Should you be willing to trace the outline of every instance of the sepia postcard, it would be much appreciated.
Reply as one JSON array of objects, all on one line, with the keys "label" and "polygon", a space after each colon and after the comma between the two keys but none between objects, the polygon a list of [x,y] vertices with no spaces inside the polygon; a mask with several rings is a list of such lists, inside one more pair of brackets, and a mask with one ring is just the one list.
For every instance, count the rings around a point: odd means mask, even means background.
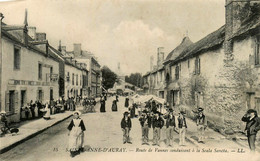
[{"label": "sepia postcard", "polygon": [[0,157],[2,161],[91,161],[196,161],[260,161],[260,14],[260,0],[0,0]]}]

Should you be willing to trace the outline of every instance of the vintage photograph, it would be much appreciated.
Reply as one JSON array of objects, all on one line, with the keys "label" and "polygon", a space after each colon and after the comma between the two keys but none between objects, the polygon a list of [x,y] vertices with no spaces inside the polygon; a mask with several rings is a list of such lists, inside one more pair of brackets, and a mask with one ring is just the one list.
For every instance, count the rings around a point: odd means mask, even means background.
[{"label": "vintage photograph", "polygon": [[159,161],[260,161],[260,28],[260,0],[0,0],[0,157],[2,161],[87,161]]}]

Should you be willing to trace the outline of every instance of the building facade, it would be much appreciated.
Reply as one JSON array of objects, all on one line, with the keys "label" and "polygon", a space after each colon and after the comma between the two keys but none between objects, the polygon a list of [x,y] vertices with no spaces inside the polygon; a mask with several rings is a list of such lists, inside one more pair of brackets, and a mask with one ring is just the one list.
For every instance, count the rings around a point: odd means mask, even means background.
[{"label": "building facade", "polygon": [[[258,13],[260,13],[260,4],[256,1],[241,1],[231,0],[226,2],[226,24],[197,42],[186,46],[180,52],[175,58],[169,61],[169,63],[165,62],[165,70],[167,86],[167,100],[173,108],[186,109],[188,116],[194,117],[194,112],[199,107],[203,107],[211,125],[220,130],[230,129],[235,130],[235,129],[242,130],[240,119],[247,109],[251,108],[255,109],[259,112],[259,53],[259,47],[260,17]],[[176,51],[180,46],[175,48]]]},{"label": "building facade", "polygon": [[47,47],[45,51],[41,49],[41,48],[34,44],[35,38],[40,39],[40,37],[32,38],[28,35],[27,25],[21,26],[20,27],[7,25],[3,24],[1,27],[1,52],[2,50],[1,57],[2,62],[1,65],[1,110],[6,112],[8,117],[8,121],[12,122],[16,122],[20,121],[20,112],[21,108],[31,101],[35,101],[38,100],[42,102],[53,99],[57,99],[59,96],[59,86],[58,81],[59,67],[59,63],[53,54],[48,52]]},{"label": "building facade", "polygon": [[86,96],[91,97],[97,97],[101,95],[102,91],[101,81],[102,77],[101,72],[101,66],[98,62],[96,57],[91,53],[87,51],[82,50],[81,48],[81,44],[74,44],[74,47],[73,51],[66,51],[66,47],[64,46],[61,47],[62,53],[64,58],[70,58],[74,60],[79,63],[86,64],[86,67],[88,72],[84,79],[88,79],[88,81],[84,83],[87,84],[88,87],[87,88],[83,88],[84,92],[82,93]]}]

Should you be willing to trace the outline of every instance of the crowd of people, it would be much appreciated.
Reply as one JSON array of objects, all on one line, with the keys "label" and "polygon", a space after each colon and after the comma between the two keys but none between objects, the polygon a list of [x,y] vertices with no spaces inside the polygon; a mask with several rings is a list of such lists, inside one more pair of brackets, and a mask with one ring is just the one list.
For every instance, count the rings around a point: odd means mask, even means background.
[{"label": "crowd of people", "polygon": [[[162,104],[157,103],[154,101],[148,101],[144,107],[141,107],[135,103],[129,107],[129,99],[127,96],[125,99],[125,106],[128,110],[124,112],[123,117],[121,121],[121,128],[123,132],[123,144],[128,143],[132,143],[130,140],[130,133],[132,126],[131,119],[139,117],[139,121],[142,129],[142,145],[149,145],[149,132],[151,128],[153,134],[152,143],[153,146],[160,146],[160,142],[161,136],[162,131],[166,133],[166,146],[173,146],[173,139],[174,131],[178,131],[179,135],[179,146],[185,146],[185,137],[188,126],[186,120],[185,115],[185,111],[181,111],[178,113],[177,120],[175,115],[173,109],[165,106],[166,112],[162,114]],[[204,133],[207,126],[207,121],[205,116],[203,113],[203,108],[198,108],[196,120],[198,131],[198,143],[204,143]],[[165,125],[165,130],[161,130]],[[136,114],[136,110],[139,112]]]},{"label": "crowd of people", "polygon": [[[123,113],[123,117],[121,121],[121,126],[123,133],[123,144],[128,143],[133,144],[130,140],[130,133],[132,126],[131,119],[139,117],[139,121],[142,129],[142,145],[149,145],[149,132],[151,128],[153,133],[152,144],[154,146],[160,146],[161,133],[164,132],[166,133],[166,142],[165,142],[167,146],[173,146],[173,139],[174,131],[179,133],[179,146],[185,146],[185,138],[186,132],[188,127],[185,115],[186,115],[184,110],[179,111],[177,118],[175,119],[176,112],[165,104],[166,113],[161,113],[162,105],[153,101],[149,101],[145,103],[144,109],[135,103],[129,108],[129,99],[127,96],[125,99],[125,107],[129,109]],[[253,109],[249,109],[246,113],[242,118],[242,122],[246,122],[245,132],[248,139],[248,144],[251,151],[255,151],[256,136],[260,128],[260,119],[257,114],[257,111]],[[196,116],[195,116],[197,128],[197,133],[198,143],[205,143],[205,131],[208,126],[207,123],[208,123],[207,118],[204,113],[204,109],[200,107],[194,112]],[[138,110],[138,114],[136,116],[136,109]],[[164,126],[166,130],[162,130]]]},{"label": "crowd of people", "polygon": [[21,119],[22,121],[35,119],[38,118],[43,118],[47,120],[49,120],[51,115],[53,115],[57,113],[61,113],[67,110],[70,111],[75,111],[76,109],[76,105],[82,104],[82,100],[83,100],[81,96],[77,96],[75,97],[70,97],[65,100],[64,97],[60,97],[60,98],[56,100],[52,99],[50,100],[46,100],[43,104],[43,102],[39,100],[35,101],[31,100],[30,102],[25,105],[21,107],[20,113]]}]

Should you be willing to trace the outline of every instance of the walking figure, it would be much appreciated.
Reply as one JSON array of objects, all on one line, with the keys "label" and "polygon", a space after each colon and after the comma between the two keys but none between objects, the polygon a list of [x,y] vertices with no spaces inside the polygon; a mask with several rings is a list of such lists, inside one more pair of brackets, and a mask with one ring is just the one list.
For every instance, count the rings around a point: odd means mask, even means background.
[{"label": "walking figure", "polygon": [[84,141],[84,131],[86,130],[85,127],[83,120],[80,117],[81,113],[79,111],[75,111],[73,115],[74,115],[74,117],[71,121],[68,127],[69,133],[68,132],[69,138],[69,148],[71,156],[72,157],[73,157],[78,154],[79,154],[84,151],[83,147]]},{"label": "walking figure", "polygon": [[204,143],[205,134],[205,130],[207,127],[207,121],[205,115],[203,113],[203,108],[198,108],[198,112],[199,112],[196,120],[198,133],[198,142],[200,143]]},{"label": "walking figure", "polygon": [[154,117],[152,122],[153,130],[153,146],[155,145],[160,146],[159,141],[160,141],[161,129],[164,125],[164,120],[160,117],[160,113],[158,111],[155,113],[155,117]]},{"label": "walking figure", "polygon": [[132,125],[130,117],[128,115],[130,114],[127,112],[128,111],[124,112],[124,115],[121,121],[121,128],[123,132],[123,144],[127,143],[132,144],[132,142],[130,140],[130,136],[129,136]]},{"label": "walking figure", "polygon": [[246,126],[245,130],[247,135],[248,141],[249,146],[250,150],[254,152],[255,150],[255,144],[257,132],[260,130],[260,119],[257,115],[257,111],[253,110],[254,109],[249,109],[246,114],[242,117],[242,121],[245,122],[246,122]]},{"label": "walking figure", "polygon": [[166,115],[165,120],[166,118],[166,135],[167,139],[166,142],[167,146],[172,146],[173,141],[173,137],[174,131],[176,128],[175,120],[175,116],[173,114],[173,110],[171,109],[169,109],[169,113],[170,114]]},{"label": "walking figure", "polygon": [[185,117],[185,112],[183,111],[182,110],[179,114],[178,120],[179,136],[179,141],[180,139],[179,144],[181,146],[185,146],[185,138],[187,127],[187,125]]},{"label": "walking figure", "polygon": [[139,119],[142,129],[142,145],[147,144],[145,145],[149,145],[148,140],[149,142],[149,128],[151,128],[151,117],[147,115],[148,111],[143,111],[142,114]]}]

